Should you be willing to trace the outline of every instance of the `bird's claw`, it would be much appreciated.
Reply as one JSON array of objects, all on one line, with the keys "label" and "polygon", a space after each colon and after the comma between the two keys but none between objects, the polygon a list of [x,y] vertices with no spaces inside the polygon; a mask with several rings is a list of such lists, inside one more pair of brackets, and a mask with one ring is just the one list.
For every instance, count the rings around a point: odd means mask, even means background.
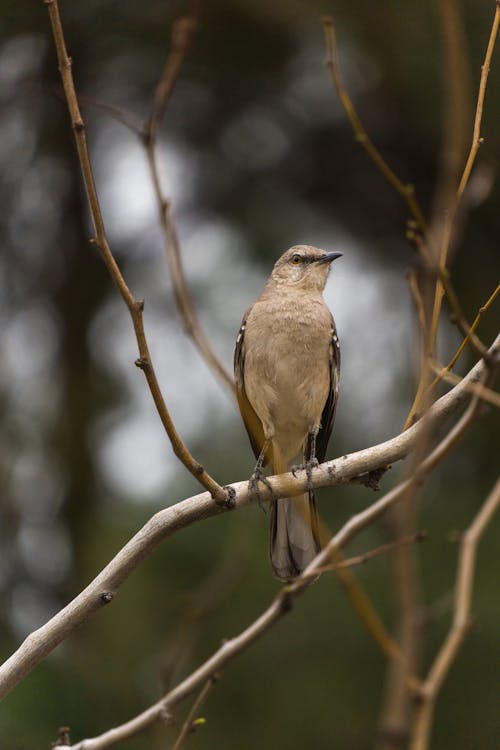
[{"label": "bird's claw", "polygon": [[266,513],[266,507],[262,501],[259,487],[259,483],[262,483],[271,493],[273,492],[272,487],[269,481],[260,468],[256,468],[252,474],[249,481],[249,491],[257,497],[257,501],[260,508]]},{"label": "bird's claw", "polygon": [[292,466],[291,471],[294,477],[296,478],[299,471],[305,471],[307,479],[307,488],[309,492],[313,492],[312,477],[312,471],[319,466],[319,462],[317,458],[313,457],[304,463],[299,465]]}]

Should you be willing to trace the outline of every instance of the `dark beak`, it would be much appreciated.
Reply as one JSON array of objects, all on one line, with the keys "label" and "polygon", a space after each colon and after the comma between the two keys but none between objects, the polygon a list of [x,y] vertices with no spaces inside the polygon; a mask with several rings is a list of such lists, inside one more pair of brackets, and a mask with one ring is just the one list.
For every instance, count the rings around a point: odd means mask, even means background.
[{"label": "dark beak", "polygon": [[329,264],[335,260],[343,255],[343,253],[339,252],[330,252],[319,258],[318,258],[316,262],[322,264],[327,263]]}]

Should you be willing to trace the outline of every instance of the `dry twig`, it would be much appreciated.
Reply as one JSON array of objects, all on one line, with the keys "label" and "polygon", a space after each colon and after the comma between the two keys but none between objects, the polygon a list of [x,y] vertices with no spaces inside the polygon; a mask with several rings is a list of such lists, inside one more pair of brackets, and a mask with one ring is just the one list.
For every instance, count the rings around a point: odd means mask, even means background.
[{"label": "dry twig", "polygon": [[[428,357],[433,358],[443,295],[451,290],[447,264],[447,259],[454,225],[464,192],[469,180],[470,176],[479,148],[483,141],[480,133],[486,88],[491,61],[500,22],[500,6],[497,2],[484,61],[482,68],[474,122],[472,142],[469,153],[454,199],[449,207],[445,217],[438,261],[439,274],[435,284],[434,300],[429,332],[428,347]],[[456,309],[458,301],[454,292],[450,301],[455,312],[455,316],[465,334],[482,356],[486,354],[484,347],[479,341],[461,314],[457,317]],[[426,389],[426,375],[423,373],[416,396],[408,417],[407,424],[411,423],[412,415],[419,412]]]},{"label": "dry twig", "polygon": [[472,335],[476,329],[483,315],[491,306],[499,294],[500,292],[500,283],[495,289],[488,299],[481,307],[478,311],[468,333],[462,341],[456,352],[448,363],[438,374],[429,386],[429,390],[433,389],[445,376],[453,367],[458,360],[469,341]]},{"label": "dry twig", "polygon": [[477,546],[485,530],[500,507],[500,479],[499,479],[463,537],[460,548],[455,596],[453,621],[448,634],[419,692],[410,750],[426,750],[428,746],[435,701],[445,678],[466,634],[470,628],[470,614]]},{"label": "dry twig", "polygon": [[197,9],[195,4],[189,15],[176,21],[173,28],[171,50],[155,90],[152,111],[141,132],[142,140],[146,149],[151,178],[160,216],[161,224],[165,239],[166,250],[177,306],[181,315],[187,334],[191,337],[208,364],[234,395],[234,384],[233,379],[214,352],[200,325],[193,302],[185,278],[177,232],[171,206],[162,189],[156,154],[157,136],[167,105],[181,70],[186,55],[190,48],[193,36],[198,26]]},{"label": "dry twig", "polygon": [[74,85],[71,68],[71,60],[67,53],[62,25],[57,0],[44,0],[48,10],[55,44],[60,72],[70,115],[89,205],[95,232],[94,244],[98,246],[109,272],[121,295],[131,315],[139,351],[139,357],[136,361],[136,365],[143,370],[159,415],[170,441],[175,454],[199,482],[220,502],[227,502],[227,495],[223,488],[212,478],[191,454],[185,445],[176,429],[165,402],[152,364],[144,328],[143,317],[144,301],[135,298],[127,285],[113,256],[106,237],[104,225],[87,147],[84,121],[81,115]]}]

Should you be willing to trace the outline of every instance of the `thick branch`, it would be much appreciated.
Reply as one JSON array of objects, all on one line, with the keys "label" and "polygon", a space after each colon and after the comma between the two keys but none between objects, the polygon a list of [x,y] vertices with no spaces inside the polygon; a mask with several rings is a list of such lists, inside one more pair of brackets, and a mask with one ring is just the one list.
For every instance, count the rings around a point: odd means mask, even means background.
[{"label": "thick branch", "polygon": [[[311,579],[315,578],[338,557],[338,552],[360,531],[406,495],[409,488],[420,483],[448,453],[463,435],[476,415],[478,400],[476,396],[458,422],[425,460],[412,477],[399,484],[378,501],[353,517],[335,534],[327,545],[294,582],[281,589],[265,612],[236,637],[226,641],[213,655],[164,697],[139,715],[122,725],[107,731],[98,737],[84,740],[72,746],[72,750],[102,750],[136,734],[170,715],[175,706],[220,672],[243,651],[270,629],[274,623],[290,611],[294,600],[308,589]],[[413,687],[414,692],[421,690],[417,682]]]},{"label": "thick branch", "polygon": [[[43,626],[29,635],[20,647],[0,668],[0,698],[6,695],[14,686],[75,629],[104,605],[112,600],[118,589],[140,562],[164,540],[181,529],[197,521],[255,502],[257,497],[250,495],[247,481],[231,484],[230,493],[235,495],[231,505],[221,505],[207,492],[183,500],[155,514],[145,525],[118,553],[93,581],[71,602]],[[403,459],[414,449],[424,430],[438,430],[446,419],[458,411],[470,399],[468,384],[483,380],[492,366],[481,359],[458,385],[443,396],[431,407],[425,417],[408,430],[383,443],[325,463],[312,472],[312,484],[316,488],[345,484],[357,477]],[[303,470],[295,475],[289,473],[269,478],[270,490],[262,486],[259,495],[260,501],[270,501],[273,492],[274,497],[292,496],[304,492],[309,484],[306,474]],[[500,334],[490,350],[489,363],[495,363],[500,354]]]}]

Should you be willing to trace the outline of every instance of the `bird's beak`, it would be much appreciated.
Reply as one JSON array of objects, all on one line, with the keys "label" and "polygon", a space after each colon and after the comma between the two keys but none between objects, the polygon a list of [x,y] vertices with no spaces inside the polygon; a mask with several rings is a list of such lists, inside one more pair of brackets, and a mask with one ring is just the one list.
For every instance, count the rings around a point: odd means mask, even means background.
[{"label": "bird's beak", "polygon": [[343,253],[339,252],[329,252],[331,253],[327,253],[323,256],[318,258],[316,262],[321,264],[325,264],[327,263],[329,264],[335,260],[343,255]]}]

